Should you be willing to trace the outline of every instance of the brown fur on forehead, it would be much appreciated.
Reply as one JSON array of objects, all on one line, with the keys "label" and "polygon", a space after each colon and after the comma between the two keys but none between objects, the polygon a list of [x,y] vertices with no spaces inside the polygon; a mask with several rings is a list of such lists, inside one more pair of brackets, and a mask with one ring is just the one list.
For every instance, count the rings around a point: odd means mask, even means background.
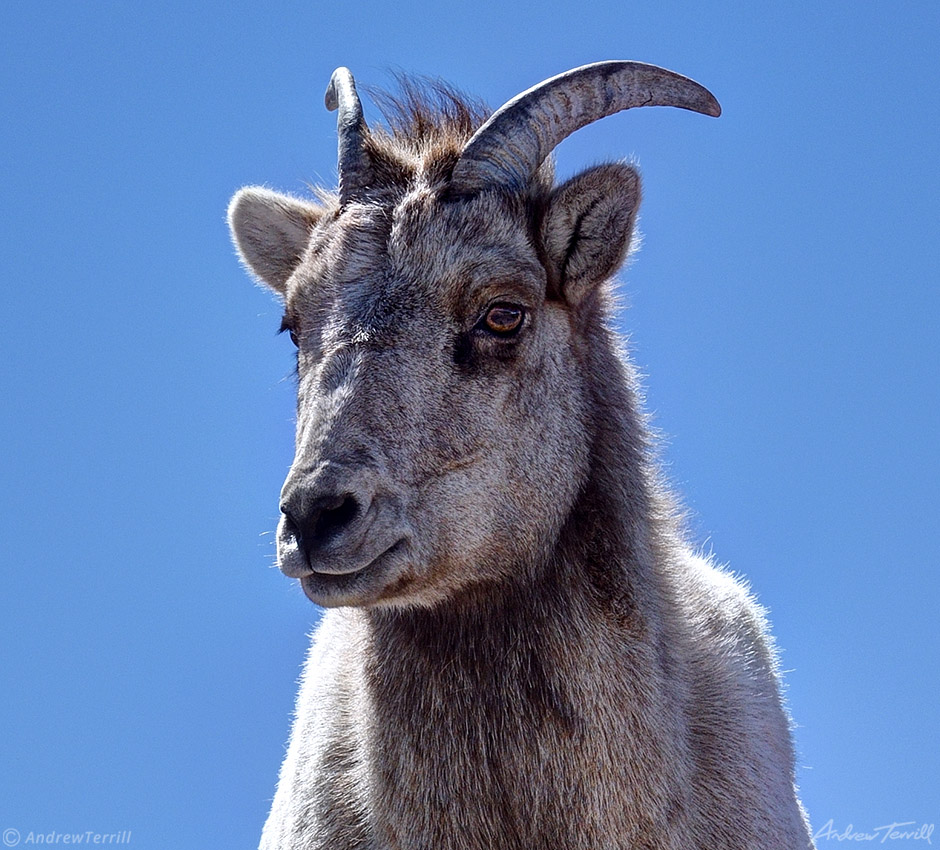
[{"label": "brown fur on forehead", "polygon": [[369,94],[381,111],[384,122],[374,125],[367,139],[366,149],[372,159],[378,184],[407,186],[418,172],[431,176],[431,182],[439,182],[449,175],[465,143],[490,114],[488,107],[480,101],[469,97],[442,81],[415,78],[399,74],[397,78],[398,92],[370,87]]},{"label": "brown fur on forehead", "polygon": [[[369,95],[380,110],[384,121],[372,124],[364,147],[372,160],[376,188],[411,187],[419,174],[428,185],[442,184],[447,181],[466,143],[492,112],[481,100],[466,95],[443,81],[400,74],[396,78],[398,92],[374,87],[368,88]],[[548,162],[533,178],[532,183],[541,193],[550,189],[553,181],[553,166]]]}]

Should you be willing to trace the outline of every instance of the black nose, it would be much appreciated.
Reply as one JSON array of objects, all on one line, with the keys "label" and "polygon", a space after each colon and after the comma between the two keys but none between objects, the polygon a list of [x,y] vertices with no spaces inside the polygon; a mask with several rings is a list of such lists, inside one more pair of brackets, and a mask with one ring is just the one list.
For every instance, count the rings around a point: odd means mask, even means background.
[{"label": "black nose", "polygon": [[360,486],[357,492],[348,487],[337,486],[340,482],[317,481],[311,482],[300,481],[295,485],[286,487],[281,502],[280,508],[308,561],[312,558],[353,543],[362,531],[362,522],[372,503],[372,495]]}]

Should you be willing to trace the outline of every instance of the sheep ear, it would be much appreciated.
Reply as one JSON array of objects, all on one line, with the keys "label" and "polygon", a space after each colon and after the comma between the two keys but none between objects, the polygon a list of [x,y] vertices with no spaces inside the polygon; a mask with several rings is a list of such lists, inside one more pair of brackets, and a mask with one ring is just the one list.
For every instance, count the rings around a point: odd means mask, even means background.
[{"label": "sheep ear", "polygon": [[630,247],[641,193],[639,175],[633,167],[619,163],[601,165],[581,173],[555,189],[549,200],[549,205],[542,221],[540,236],[548,267],[551,288],[575,306],[599,283],[609,278],[622,263]]},{"label": "sheep ear", "polygon": [[228,221],[232,237],[242,261],[258,280],[282,296],[285,294],[287,281],[299,263],[307,246],[311,232],[323,215],[323,210],[315,205],[259,187],[247,187],[238,191],[232,199],[228,208]]}]

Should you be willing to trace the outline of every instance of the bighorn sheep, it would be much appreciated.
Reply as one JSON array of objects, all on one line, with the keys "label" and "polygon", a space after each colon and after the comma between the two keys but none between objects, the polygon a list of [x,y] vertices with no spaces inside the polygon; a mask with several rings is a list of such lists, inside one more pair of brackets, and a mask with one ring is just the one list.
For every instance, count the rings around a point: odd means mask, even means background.
[{"label": "bighorn sheep", "polygon": [[369,130],[350,72],[334,72],[325,100],[339,115],[339,193],[305,201],[256,187],[239,190],[228,209],[231,231],[246,267],[285,303],[283,326],[299,349],[296,456],[281,493],[277,548],[279,565],[325,613],[306,663],[290,741],[261,848],[412,848],[416,850],[607,850],[611,848],[804,848],[813,846],[794,788],[794,757],[765,616],[742,583],[692,550],[653,460],[633,370],[611,328],[610,280],[629,251],[640,194],[639,175],[628,163],[600,164],[555,187],[549,154],[563,138],[592,121],[630,107],[665,104],[718,117],[720,105],[704,87],[678,74],[637,62],[602,62],[559,75],[518,96],[489,117],[447,87],[405,84],[405,94],[386,108],[387,127]]}]

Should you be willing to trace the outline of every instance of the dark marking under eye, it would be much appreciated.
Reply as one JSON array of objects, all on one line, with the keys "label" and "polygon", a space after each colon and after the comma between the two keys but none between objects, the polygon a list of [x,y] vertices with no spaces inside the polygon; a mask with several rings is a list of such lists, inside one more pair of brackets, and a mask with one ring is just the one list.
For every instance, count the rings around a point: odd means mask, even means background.
[{"label": "dark marking under eye", "polygon": [[458,334],[454,344],[453,355],[454,364],[461,367],[471,367],[475,358],[474,355],[472,332],[463,332]]},{"label": "dark marking under eye", "polygon": [[511,341],[503,340],[487,331],[475,327],[474,329],[456,334],[453,347],[453,363],[466,374],[497,374],[504,368],[502,364],[515,360],[518,355],[518,346]]}]

